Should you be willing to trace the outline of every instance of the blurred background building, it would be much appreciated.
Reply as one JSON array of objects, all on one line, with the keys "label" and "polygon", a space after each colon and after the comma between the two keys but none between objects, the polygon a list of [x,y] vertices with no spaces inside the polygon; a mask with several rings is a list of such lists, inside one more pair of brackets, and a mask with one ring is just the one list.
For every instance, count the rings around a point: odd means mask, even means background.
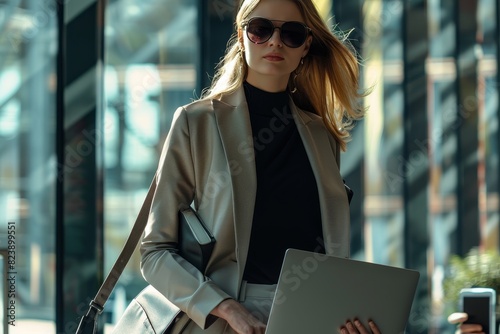
[{"label": "blurred background building", "polygon": [[[154,174],[162,145],[175,109],[197,98],[209,81],[231,35],[238,0],[0,0],[0,250],[8,250],[9,237],[15,236],[14,288],[3,278],[1,287],[15,291],[15,327],[3,299],[2,329],[4,333],[74,333],[79,319],[122,248]],[[450,276],[450,256],[465,256],[470,250],[499,251],[499,238],[499,91],[500,9],[496,0],[315,0],[318,7],[333,28],[347,32],[362,61],[362,85],[374,90],[364,101],[369,110],[366,119],[358,123],[346,153],[342,156],[342,174],[355,193],[351,206],[353,258],[419,270],[422,276],[408,323],[408,333],[453,333],[454,329],[446,324],[446,316],[457,306],[446,300],[443,282]],[[137,252],[122,276],[102,318],[102,332],[108,332],[130,300],[145,284],[139,270],[139,257]]]}]

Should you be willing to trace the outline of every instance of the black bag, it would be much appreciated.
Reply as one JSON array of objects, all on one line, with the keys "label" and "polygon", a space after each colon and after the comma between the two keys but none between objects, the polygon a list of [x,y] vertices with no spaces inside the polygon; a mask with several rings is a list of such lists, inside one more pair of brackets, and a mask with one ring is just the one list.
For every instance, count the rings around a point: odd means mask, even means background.
[{"label": "black bag", "polygon": [[180,224],[179,237],[179,253],[189,262],[202,272],[204,272],[209,259],[212,253],[215,242],[214,237],[198,215],[191,207],[189,207],[179,212],[179,220]]},{"label": "black bag", "polygon": [[[122,317],[116,325],[113,332],[118,333],[171,333],[171,329],[174,325],[181,330],[189,323],[190,318],[153,287],[149,285],[138,294],[128,306]],[[105,304],[136,247],[141,237],[147,222],[152,200],[156,187],[156,176],[152,183],[129,236],[119,256],[110,272],[94,298],[91,302],[87,313],[81,320],[75,334],[94,334],[96,331],[98,315],[102,313]],[[214,237],[192,208],[188,207],[179,212],[180,231],[179,236],[179,251],[182,256],[203,272],[212,252],[215,242]]]}]

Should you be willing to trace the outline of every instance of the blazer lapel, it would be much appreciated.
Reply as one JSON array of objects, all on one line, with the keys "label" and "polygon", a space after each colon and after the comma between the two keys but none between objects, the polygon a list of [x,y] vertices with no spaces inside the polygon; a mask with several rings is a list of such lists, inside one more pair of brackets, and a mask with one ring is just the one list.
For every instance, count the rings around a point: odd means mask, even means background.
[{"label": "blazer lapel", "polygon": [[254,149],[250,120],[247,106],[244,94],[244,90],[241,88],[233,94],[224,97],[220,100],[213,100],[213,105],[219,132],[231,173],[233,197],[234,219],[234,224],[236,243],[236,255],[240,270],[239,277],[241,282],[248,251],[251,232],[256,192],[256,177]]},{"label": "blazer lapel", "polygon": [[337,151],[336,145],[325,127],[321,118],[307,113],[299,109],[291,102],[290,104],[298,130],[300,134],[312,168],[316,179],[319,194],[323,229],[323,236],[327,254],[344,257],[349,257],[350,234],[349,236],[350,213],[348,202],[343,182],[341,177],[336,155],[341,153]]}]

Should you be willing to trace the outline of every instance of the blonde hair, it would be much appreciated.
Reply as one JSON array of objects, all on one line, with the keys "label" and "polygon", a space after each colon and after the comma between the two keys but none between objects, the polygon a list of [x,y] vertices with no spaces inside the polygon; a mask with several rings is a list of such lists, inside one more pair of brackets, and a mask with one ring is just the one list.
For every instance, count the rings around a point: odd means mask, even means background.
[{"label": "blonde hair", "polygon": [[[291,94],[294,102],[299,108],[312,112],[321,116],[326,127],[332,134],[344,152],[350,137],[350,131],[354,125],[354,121],[363,118],[365,111],[358,100],[366,94],[360,92],[358,79],[359,73],[359,62],[353,49],[345,36],[341,36],[340,33],[333,33],[320,16],[312,0],[288,0],[294,2],[298,7],[304,18],[305,24],[311,28],[313,39],[309,51],[302,64],[297,70],[299,74],[294,81],[294,73],[290,77],[288,85],[290,90],[297,89],[295,93]],[[226,54],[217,67],[211,86],[201,94],[203,98],[220,98],[221,95],[234,92],[242,85],[247,75],[248,68],[240,49],[240,45],[238,41],[238,32],[242,23],[251,13],[262,0],[243,0],[236,16],[235,25],[235,32],[229,40]]]}]

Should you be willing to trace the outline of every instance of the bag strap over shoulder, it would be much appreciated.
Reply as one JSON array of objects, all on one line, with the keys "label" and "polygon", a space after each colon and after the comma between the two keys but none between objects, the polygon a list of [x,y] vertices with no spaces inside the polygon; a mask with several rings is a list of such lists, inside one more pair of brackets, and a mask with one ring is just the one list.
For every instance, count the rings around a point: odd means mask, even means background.
[{"label": "bag strap over shoulder", "polygon": [[98,291],[93,301],[96,304],[103,307],[127,264],[135,250],[136,247],[142,236],[144,230],[147,223],[150,209],[153,197],[156,187],[156,175],[151,184],[147,194],[131,231],[125,244],[113,267]]},{"label": "bag strap over shoulder", "polygon": [[76,333],[80,334],[95,333],[95,322],[97,317],[103,310],[104,306],[115,286],[119,278],[135,250],[136,247],[141,238],[148,220],[149,212],[156,187],[156,174],[153,179],[145,199],[140,210],[132,229],[122,250],[111,270],[104,281],[93,300],[91,301],[89,310],[86,315],[82,318]]}]

